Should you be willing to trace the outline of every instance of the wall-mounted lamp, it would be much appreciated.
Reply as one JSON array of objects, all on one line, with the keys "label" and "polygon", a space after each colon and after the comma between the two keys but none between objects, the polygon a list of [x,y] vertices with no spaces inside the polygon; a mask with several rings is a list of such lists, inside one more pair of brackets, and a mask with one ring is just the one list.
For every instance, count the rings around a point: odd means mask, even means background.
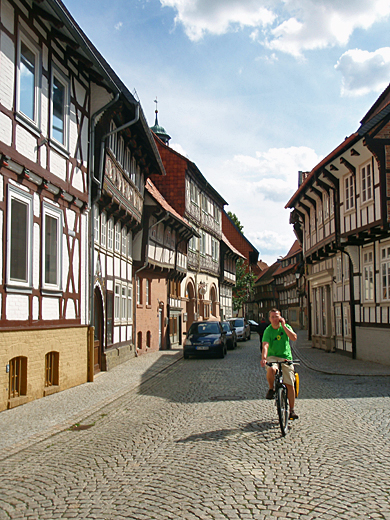
[{"label": "wall-mounted lamp", "polygon": [[297,281],[298,281],[300,277],[300,273],[298,272],[296,272],[295,275]]},{"label": "wall-mounted lamp", "polygon": [[81,209],[84,205],[84,202],[77,198],[75,198],[74,203],[77,207]]},{"label": "wall-mounted lamp", "polygon": [[44,181],[43,178],[29,171],[28,169],[24,168],[23,173],[24,177],[39,186],[41,186],[42,185]]},{"label": "wall-mounted lamp", "polygon": [[63,191],[60,196],[67,202],[71,203],[73,201],[74,197],[65,191]]},{"label": "wall-mounted lamp", "polygon": [[60,188],[59,188],[51,183],[49,182],[47,182],[46,185],[46,189],[51,193],[56,196],[57,195],[60,193]]}]

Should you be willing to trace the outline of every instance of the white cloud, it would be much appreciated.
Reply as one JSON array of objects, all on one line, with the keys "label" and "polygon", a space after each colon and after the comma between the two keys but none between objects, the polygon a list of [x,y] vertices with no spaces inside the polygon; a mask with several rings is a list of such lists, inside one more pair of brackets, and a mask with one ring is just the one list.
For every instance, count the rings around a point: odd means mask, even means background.
[{"label": "white cloud", "polygon": [[340,58],[335,67],[342,75],[342,95],[347,96],[361,96],[373,91],[379,92],[386,88],[390,81],[390,47],[385,47],[372,52],[356,49],[345,52]]},{"label": "white cloud", "polygon": [[234,29],[246,27],[262,27],[270,24],[275,20],[275,15],[265,6],[265,2],[253,0],[160,0],[163,7],[171,7],[175,9],[177,13],[174,22],[183,24],[186,33],[189,38],[194,41],[198,41],[207,33],[216,35],[220,35]]},{"label": "white cloud", "polygon": [[120,30],[122,28],[123,24],[123,22],[119,22],[113,27],[117,30]]},{"label": "white cloud", "polygon": [[264,0],[160,0],[162,6],[173,8],[176,12],[175,23],[183,25],[187,35],[192,41],[197,41],[207,34],[220,35],[232,30],[251,28],[249,38],[258,41],[271,49],[287,53],[299,57],[307,50],[320,49],[332,46],[347,44],[355,29],[368,29],[376,22],[388,17],[390,13],[390,3],[386,0],[342,0]]},{"label": "white cloud", "polygon": [[236,156],[224,164],[223,195],[229,203],[227,210],[235,213],[244,227],[244,234],[255,247],[259,250],[261,258],[269,264],[273,263],[279,255],[283,256],[287,253],[295,239],[292,227],[289,223],[289,217],[290,211],[283,208],[298,187],[298,170],[309,171],[322,159],[311,148],[303,147],[273,148],[265,152],[258,152],[253,156]]}]

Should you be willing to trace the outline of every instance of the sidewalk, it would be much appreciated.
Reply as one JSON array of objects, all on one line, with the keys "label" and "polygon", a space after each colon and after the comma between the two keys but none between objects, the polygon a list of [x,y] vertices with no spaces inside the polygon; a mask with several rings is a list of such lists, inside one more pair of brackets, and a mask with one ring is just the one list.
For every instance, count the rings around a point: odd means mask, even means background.
[{"label": "sidewalk", "polygon": [[390,376],[390,366],[361,360],[353,360],[350,356],[346,356],[339,353],[326,352],[326,351],[312,347],[312,343],[307,338],[307,331],[301,330],[297,331],[298,339],[293,345],[293,356],[298,358],[304,366],[313,370],[327,374],[338,375],[363,376]]},{"label": "sidewalk", "polygon": [[100,372],[92,383],[86,383],[58,393],[31,402],[13,409],[0,412],[0,461],[21,450],[52,435],[81,422],[104,406],[114,401],[128,392],[135,389],[182,358],[182,349],[151,352],[132,359],[107,372]]}]

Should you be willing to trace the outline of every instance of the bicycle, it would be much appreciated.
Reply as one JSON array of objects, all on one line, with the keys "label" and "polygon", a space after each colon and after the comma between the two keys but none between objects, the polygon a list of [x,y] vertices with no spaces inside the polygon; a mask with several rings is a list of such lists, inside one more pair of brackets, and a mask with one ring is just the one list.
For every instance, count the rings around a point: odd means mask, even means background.
[{"label": "bicycle", "polygon": [[[289,417],[288,402],[287,387],[283,381],[282,366],[283,363],[288,365],[299,364],[299,360],[292,361],[288,360],[283,361],[269,362],[265,364],[270,367],[276,363],[278,366],[274,381],[274,390],[275,404],[277,408],[280,427],[281,429],[282,436],[286,435],[288,431],[288,423]],[[299,391],[299,377],[297,373],[295,375],[295,382],[294,386],[297,398]]]}]

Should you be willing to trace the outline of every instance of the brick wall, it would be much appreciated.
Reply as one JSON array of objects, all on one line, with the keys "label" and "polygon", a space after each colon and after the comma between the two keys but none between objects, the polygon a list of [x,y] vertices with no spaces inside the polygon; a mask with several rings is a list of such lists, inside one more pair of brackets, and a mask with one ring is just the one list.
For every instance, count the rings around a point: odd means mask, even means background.
[{"label": "brick wall", "polygon": [[163,144],[160,140],[156,139],[157,146],[166,172],[166,176],[152,175],[150,178],[157,188],[167,201],[180,215],[184,215],[185,209],[185,181],[187,166],[187,160],[182,156],[167,146]]},{"label": "brick wall", "polygon": [[232,245],[242,254],[243,254],[249,262],[249,253],[253,251],[253,247],[249,244],[245,237],[241,234],[230,220],[226,213],[222,211],[222,229],[224,234]]},{"label": "brick wall", "polygon": [[76,328],[0,332],[0,379],[0,411],[5,410],[8,406],[9,373],[7,373],[6,368],[12,358],[23,356],[27,357],[27,395],[19,400],[15,399],[15,404],[22,404],[43,397],[45,389],[45,355],[49,352],[54,351],[59,352],[59,386],[53,390],[64,390],[86,382],[87,378],[87,327],[80,327]]},{"label": "brick wall", "polygon": [[[136,306],[136,328],[137,336],[134,341],[137,347],[138,354],[142,354],[151,351],[155,351],[159,350],[159,301],[163,302],[162,309],[162,348],[166,348],[166,334],[167,328],[165,324],[165,319],[167,316],[167,290],[166,279],[159,277],[154,273],[145,271],[140,278],[142,281],[142,304]],[[146,297],[145,290],[147,278],[150,282],[150,305],[146,305]],[[146,348],[146,341],[148,330],[151,336],[150,348]],[[138,350],[138,334],[142,333],[142,348]]]}]

